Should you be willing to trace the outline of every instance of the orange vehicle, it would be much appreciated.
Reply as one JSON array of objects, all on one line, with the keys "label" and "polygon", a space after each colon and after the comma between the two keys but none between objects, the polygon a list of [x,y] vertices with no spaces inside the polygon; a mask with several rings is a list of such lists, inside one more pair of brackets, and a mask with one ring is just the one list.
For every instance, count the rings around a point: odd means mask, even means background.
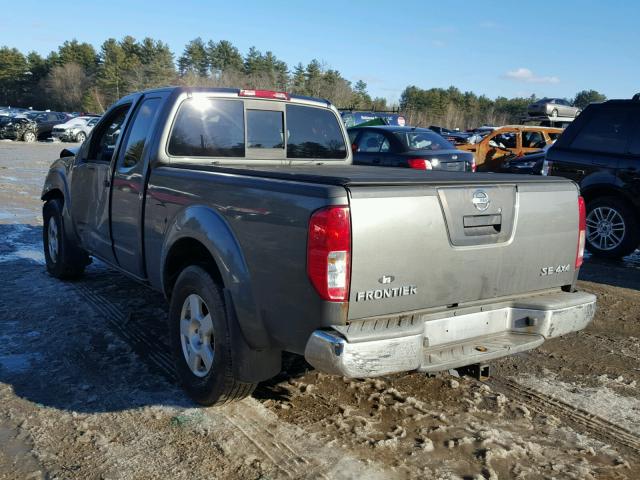
[{"label": "orange vehicle", "polygon": [[476,144],[469,144],[457,145],[456,148],[474,153],[478,171],[495,171],[500,165],[503,157],[512,153],[519,156],[539,150],[559,137],[563,130],[559,128],[532,126],[513,125],[499,128],[489,134]]}]

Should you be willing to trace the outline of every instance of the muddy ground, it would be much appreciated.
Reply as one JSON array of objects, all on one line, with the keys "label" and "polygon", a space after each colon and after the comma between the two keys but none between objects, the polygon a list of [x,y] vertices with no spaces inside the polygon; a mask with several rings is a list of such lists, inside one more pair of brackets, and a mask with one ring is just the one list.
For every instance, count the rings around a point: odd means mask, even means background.
[{"label": "muddy ground", "polygon": [[252,398],[224,408],[200,408],[189,401],[175,384],[164,326],[166,307],[163,298],[97,262],[90,266],[83,281],[61,282],[48,277],[43,267],[39,191],[48,165],[61,149],[61,145],[0,142],[0,479],[279,478],[516,478],[637,479],[640,471],[640,254],[621,262],[587,261],[581,273],[580,287],[599,295],[596,321],[584,331],[546,342],[540,349],[493,363],[492,379],[482,383],[467,377],[402,375],[369,380],[348,380],[312,372],[298,357],[286,357],[284,373],[259,387]]}]

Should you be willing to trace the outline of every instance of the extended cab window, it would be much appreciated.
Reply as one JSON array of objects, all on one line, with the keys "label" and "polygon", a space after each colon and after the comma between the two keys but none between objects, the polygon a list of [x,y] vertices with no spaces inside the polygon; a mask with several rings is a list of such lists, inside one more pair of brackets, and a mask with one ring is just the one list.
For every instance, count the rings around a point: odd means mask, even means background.
[{"label": "extended cab window", "polygon": [[168,154],[175,156],[220,157],[243,157],[245,153],[244,122],[244,107],[242,101],[210,98],[192,98],[184,101],[180,107],[173,127],[168,146]]},{"label": "extended cab window", "polygon": [[141,159],[145,144],[151,125],[160,102],[160,98],[148,98],[142,103],[135,114],[130,132],[126,140],[126,144],[124,148],[124,155],[121,154],[117,164],[119,169],[130,169],[136,166]]},{"label": "extended cab window", "polygon": [[344,159],[347,155],[346,144],[337,118],[331,110],[297,105],[286,105],[287,138],[287,158],[316,159]]},{"label": "extended cab window", "polygon": [[614,108],[595,112],[578,133],[571,144],[571,148],[578,149],[609,153],[624,153],[630,133],[630,121],[629,112],[625,109],[619,109]]}]

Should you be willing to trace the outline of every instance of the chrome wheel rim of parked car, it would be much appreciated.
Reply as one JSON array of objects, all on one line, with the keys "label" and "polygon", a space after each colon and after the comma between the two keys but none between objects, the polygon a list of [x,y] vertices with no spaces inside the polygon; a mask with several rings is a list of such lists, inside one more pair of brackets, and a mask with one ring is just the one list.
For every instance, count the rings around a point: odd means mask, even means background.
[{"label": "chrome wheel rim of parked car", "polygon": [[622,243],[626,229],[624,220],[621,214],[616,210],[610,207],[597,207],[588,214],[586,222],[587,230],[587,238],[590,243],[598,249],[607,251],[615,249]]},{"label": "chrome wheel rim of parked car", "polygon": [[49,256],[52,262],[55,263],[57,262],[58,254],[58,230],[57,225],[55,219],[50,218],[48,222],[47,231],[47,239]]},{"label": "chrome wheel rim of parked car", "polygon": [[36,140],[35,135],[34,133],[30,132],[26,132],[23,137],[23,140],[28,143],[31,143],[35,141]]},{"label": "chrome wheel rim of parked car", "polygon": [[186,361],[189,368],[193,374],[199,377],[203,377],[207,375],[211,369],[214,358],[213,335],[213,324],[210,311],[203,299],[198,294],[190,294],[185,300],[182,307],[180,321],[180,330],[182,350]]}]

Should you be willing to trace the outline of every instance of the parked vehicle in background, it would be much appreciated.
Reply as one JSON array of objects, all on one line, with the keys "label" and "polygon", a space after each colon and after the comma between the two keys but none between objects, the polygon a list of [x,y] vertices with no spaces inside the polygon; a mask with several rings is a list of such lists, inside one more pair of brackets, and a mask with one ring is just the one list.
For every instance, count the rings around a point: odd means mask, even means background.
[{"label": "parked vehicle in background", "polygon": [[456,148],[474,153],[478,171],[499,171],[504,156],[512,154],[519,156],[538,151],[558,138],[564,130],[556,128],[533,126],[512,125],[499,128],[485,136],[481,141],[475,144],[460,145]]},{"label": "parked vehicle in background", "polygon": [[461,144],[468,143],[471,136],[471,134],[466,132],[462,132],[457,130],[453,130],[438,126],[429,126],[428,128],[438,134],[444,137],[445,139],[454,144]]},{"label": "parked vehicle in background", "polygon": [[546,151],[554,144],[548,144],[541,150],[519,156],[513,154],[503,157],[503,161],[497,171],[499,173],[505,173],[526,174],[541,175],[544,161],[546,157]]},{"label": "parked vehicle in background", "polygon": [[79,116],[71,119],[65,123],[56,125],[52,128],[52,137],[67,142],[83,142],[97,123],[99,121],[99,117],[89,116]]},{"label": "parked vehicle in background", "polygon": [[7,139],[23,141],[31,143],[37,141],[37,124],[33,121],[25,117],[0,117],[3,120],[0,120],[0,139]]},{"label": "parked vehicle in background", "polygon": [[575,118],[580,114],[581,110],[578,108],[571,105],[567,100],[559,98],[544,98],[529,105],[527,111],[530,116],[548,116],[553,118],[558,117],[568,117]]},{"label": "parked vehicle in background", "polygon": [[441,136],[429,129],[411,127],[377,126],[369,127],[351,127],[348,131],[353,153],[353,163],[357,165],[374,165],[390,167],[402,167],[422,170],[469,171],[475,171],[473,154],[461,151]]},{"label": "parked vehicle in background", "polygon": [[633,252],[640,243],[640,95],[636,95],[633,100],[612,100],[602,103],[590,104],[549,150],[543,168],[543,174],[561,176],[572,179],[579,184],[587,206],[587,247],[594,255],[611,258],[620,258]]},{"label": "parked vehicle in background", "polygon": [[378,119],[382,120],[386,125],[405,126],[405,117],[397,113],[365,111],[353,111],[349,110],[347,111],[339,111],[344,124],[348,128],[372,121]]},{"label": "parked vehicle in background", "polygon": [[434,372],[479,363],[535,348],[550,338],[583,329],[594,317],[596,297],[574,289],[582,260],[583,208],[575,183],[559,178],[437,172],[426,175],[410,169],[353,166],[347,135],[336,109],[325,100],[261,90],[202,89],[175,87],[130,94],[112,106],[79,149],[66,149],[50,168],[43,189],[43,244],[47,272],[58,279],[80,276],[93,255],[170,298],[168,330],[178,379],[197,402],[208,404],[228,402],[249,395],[256,384],[280,373],[283,350],[300,354],[319,371],[354,378],[373,377],[408,371]]},{"label": "parked vehicle in background", "polygon": [[27,118],[33,121],[37,124],[37,139],[46,139],[50,137],[53,127],[58,124],[63,123],[73,118],[71,115],[60,112],[44,112],[35,111],[24,114]]}]

